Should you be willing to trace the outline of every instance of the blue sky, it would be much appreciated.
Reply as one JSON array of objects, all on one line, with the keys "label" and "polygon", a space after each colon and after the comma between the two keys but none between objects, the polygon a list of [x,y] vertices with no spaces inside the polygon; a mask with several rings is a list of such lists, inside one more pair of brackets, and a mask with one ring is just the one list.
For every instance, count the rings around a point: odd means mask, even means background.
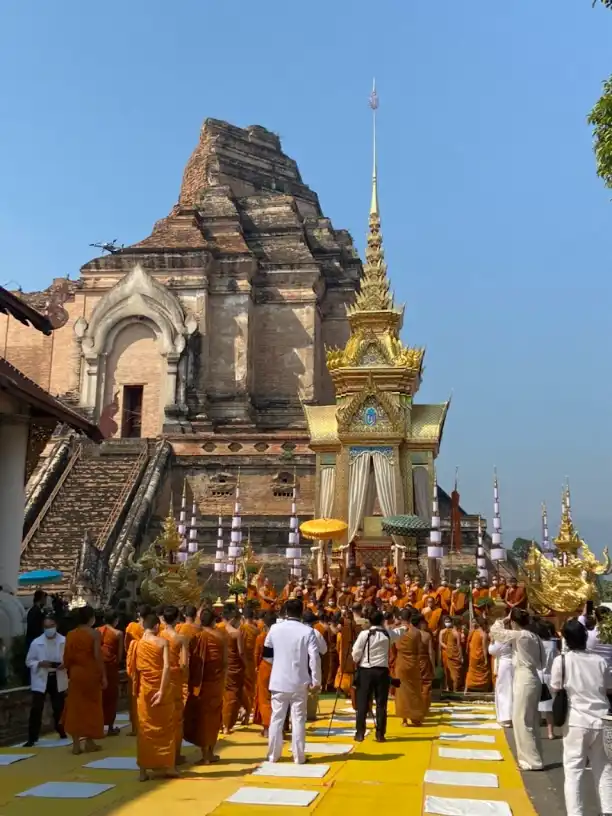
[{"label": "blue sky", "polygon": [[575,521],[596,550],[605,544],[612,520],[612,473],[610,327],[612,296],[610,244],[611,197],[596,177],[586,117],[612,67],[612,12],[591,8],[590,0],[475,0],[443,4],[426,0],[262,2],[190,0],[172,4],[158,0],[40,3],[5,0],[0,11],[0,233],[3,250],[0,283],[15,279],[25,290],[45,287],[54,276],[75,275],[92,254],[88,243],[115,238],[127,244],[143,238],[176,201],[182,170],[207,115],[240,125],[261,124],[280,134],[285,151],[298,161],[305,182],[318,192],[323,208],[336,227],[348,228],[363,250],[369,201],[371,132],[367,100],[374,73],[379,91],[379,183],[385,249],[397,300],[406,304],[404,340],[428,346],[421,401],[441,401],[454,392],[439,463],[440,482],[449,489],[457,465],[462,499],[468,510],[491,516],[493,466],[499,471],[503,524],[509,536],[538,534],[541,500],[551,504],[551,528],[556,529],[561,485],[567,474],[572,481]]}]

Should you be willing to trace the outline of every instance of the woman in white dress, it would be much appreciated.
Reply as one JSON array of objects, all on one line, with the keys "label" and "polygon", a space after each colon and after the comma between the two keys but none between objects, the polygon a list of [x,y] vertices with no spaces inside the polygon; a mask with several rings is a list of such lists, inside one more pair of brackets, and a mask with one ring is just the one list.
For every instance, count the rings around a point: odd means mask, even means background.
[{"label": "woman in white dress", "polygon": [[[491,628],[490,635],[496,641],[503,644],[510,644],[512,648],[514,669],[512,722],[518,763],[521,770],[543,770],[543,763],[541,747],[540,716],[538,709],[541,693],[542,683],[538,672],[542,669],[543,659],[543,649],[539,637],[529,630],[531,622],[529,614],[524,610],[513,608],[508,618],[503,621],[497,620]],[[509,621],[511,629],[504,628]]]},{"label": "woman in white dress", "polygon": [[[512,658],[512,644],[493,641],[489,646],[488,651],[495,659],[494,673],[496,678],[495,687],[495,701],[497,721],[504,727],[511,727],[512,723],[513,689],[514,668]],[[490,636],[494,637],[492,631]]]},{"label": "woman in white dress", "polygon": [[[543,667],[540,673],[540,680],[550,689],[552,664],[555,658],[559,653],[559,641],[553,624],[548,621],[540,620],[534,626],[534,631],[541,639],[543,651]],[[553,704],[552,693],[549,700],[541,700],[538,707],[538,711],[542,714],[546,722],[548,739],[553,741],[555,738],[554,727],[552,715],[552,706]]]}]

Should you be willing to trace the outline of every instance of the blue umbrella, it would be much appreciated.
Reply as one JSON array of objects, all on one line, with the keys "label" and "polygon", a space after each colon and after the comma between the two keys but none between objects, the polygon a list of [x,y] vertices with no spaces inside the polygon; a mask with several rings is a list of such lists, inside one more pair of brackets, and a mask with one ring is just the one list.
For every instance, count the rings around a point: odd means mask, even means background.
[{"label": "blue umbrella", "polygon": [[24,573],[19,576],[18,581],[19,585],[35,585],[54,582],[62,578],[63,576],[62,572],[55,570],[36,570]]}]

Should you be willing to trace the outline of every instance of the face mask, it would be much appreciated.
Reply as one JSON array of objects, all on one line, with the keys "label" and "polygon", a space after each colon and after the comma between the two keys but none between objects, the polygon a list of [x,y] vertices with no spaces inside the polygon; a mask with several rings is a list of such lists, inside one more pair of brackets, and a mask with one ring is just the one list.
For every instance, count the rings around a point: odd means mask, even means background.
[{"label": "face mask", "polygon": [[51,627],[44,630],[44,633],[47,638],[51,638],[55,637],[57,631],[56,627]]},{"label": "face mask", "polygon": [[452,623],[447,621],[447,622],[444,623],[445,628],[450,628],[452,627]]}]

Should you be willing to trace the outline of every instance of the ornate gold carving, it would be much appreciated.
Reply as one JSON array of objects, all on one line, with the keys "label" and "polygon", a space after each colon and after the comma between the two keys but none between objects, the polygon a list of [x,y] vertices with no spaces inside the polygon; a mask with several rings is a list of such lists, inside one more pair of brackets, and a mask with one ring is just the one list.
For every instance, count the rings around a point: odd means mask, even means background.
[{"label": "ornate gold carving", "polygon": [[[405,347],[399,339],[396,329],[388,325],[382,332],[377,333],[370,327],[359,328],[353,331],[344,349],[334,348],[326,348],[326,360],[328,369],[332,371],[343,368],[360,367],[367,367],[373,365],[385,365],[390,367],[406,369],[414,375],[420,375],[424,356],[424,349]],[[376,353],[380,356],[381,362],[374,363],[362,360],[371,348],[376,348]]]},{"label": "ornate gold carving", "polygon": [[367,238],[366,259],[363,276],[361,282],[361,289],[353,306],[348,310],[349,314],[360,311],[390,311],[394,309],[393,295],[389,292],[390,286],[387,276],[387,267],[384,261],[384,252],[382,248],[382,238],[379,213],[371,212],[369,219],[369,233]]},{"label": "ornate gold carving", "polygon": [[370,436],[394,434],[393,435],[403,436],[404,426],[404,419],[402,411],[395,405],[389,394],[378,389],[371,376],[367,385],[361,392],[347,399],[337,410],[337,418],[338,432],[345,435],[355,429],[356,418],[360,410],[369,404],[381,406],[384,415],[384,419],[380,426],[377,424],[370,427],[364,423],[356,422],[361,433],[366,433]]}]

